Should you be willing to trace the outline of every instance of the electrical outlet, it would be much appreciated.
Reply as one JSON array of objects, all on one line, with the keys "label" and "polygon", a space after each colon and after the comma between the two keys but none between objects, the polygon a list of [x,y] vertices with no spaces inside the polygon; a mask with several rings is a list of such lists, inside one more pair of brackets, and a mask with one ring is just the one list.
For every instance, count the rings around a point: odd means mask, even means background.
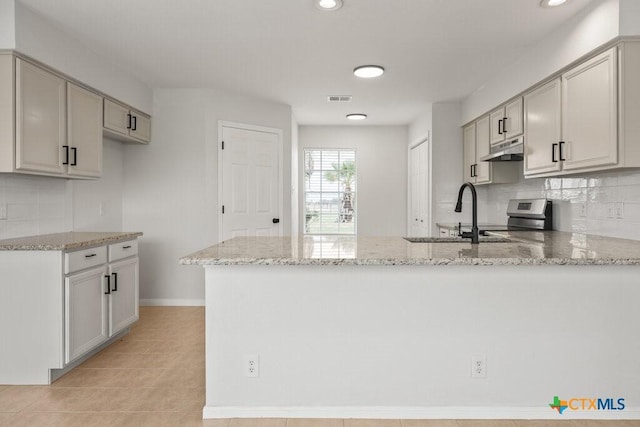
[{"label": "electrical outlet", "polygon": [[481,355],[477,354],[471,356],[471,378],[487,378],[487,362],[486,355]]},{"label": "electrical outlet", "polygon": [[244,372],[246,377],[250,377],[252,378],[259,377],[259,371],[260,373],[259,364],[259,355],[244,355]]},{"label": "electrical outlet", "polygon": [[609,203],[605,206],[607,206],[607,218],[616,218],[615,208],[615,204],[613,203]]},{"label": "electrical outlet", "polygon": [[624,203],[622,202],[616,202],[618,203],[614,203],[614,210],[615,218],[619,219],[623,219],[624,217]]},{"label": "electrical outlet", "polygon": [[7,209],[7,205],[5,204],[0,204],[0,220],[7,220],[8,218]]},{"label": "electrical outlet", "polygon": [[105,203],[103,202],[102,201],[99,205],[99,216],[105,216]]}]

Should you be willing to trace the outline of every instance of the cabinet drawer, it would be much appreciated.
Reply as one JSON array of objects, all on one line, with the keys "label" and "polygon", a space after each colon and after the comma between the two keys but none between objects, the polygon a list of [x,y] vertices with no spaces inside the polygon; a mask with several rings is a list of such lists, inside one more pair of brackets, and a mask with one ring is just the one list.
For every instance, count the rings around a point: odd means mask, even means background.
[{"label": "cabinet drawer", "polygon": [[138,244],[137,240],[132,240],[109,245],[109,261],[111,262],[132,256],[137,255],[138,253]]},{"label": "cabinet drawer", "polygon": [[67,274],[103,264],[107,263],[107,253],[106,246],[101,246],[93,248],[81,250],[73,252],[65,253],[64,260],[65,274]]}]

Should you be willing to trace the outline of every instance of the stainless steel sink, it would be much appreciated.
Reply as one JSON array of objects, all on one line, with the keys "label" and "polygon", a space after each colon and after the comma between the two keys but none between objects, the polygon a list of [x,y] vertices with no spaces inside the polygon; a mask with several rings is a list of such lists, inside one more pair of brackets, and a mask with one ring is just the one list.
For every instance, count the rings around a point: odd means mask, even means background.
[{"label": "stainless steel sink", "polygon": [[[405,237],[403,238],[411,243],[471,243],[470,239],[458,237]],[[515,241],[509,238],[497,236],[479,236],[479,243],[509,243]]]}]

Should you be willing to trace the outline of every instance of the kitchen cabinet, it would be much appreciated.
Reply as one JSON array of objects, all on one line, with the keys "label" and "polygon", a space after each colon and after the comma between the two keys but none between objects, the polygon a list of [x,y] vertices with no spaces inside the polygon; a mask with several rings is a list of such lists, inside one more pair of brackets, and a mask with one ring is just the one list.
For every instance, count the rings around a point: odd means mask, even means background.
[{"label": "kitchen cabinet", "polygon": [[525,123],[525,141],[524,172],[525,176],[555,175],[610,168],[618,163],[618,95],[619,88],[617,78],[617,48],[611,48],[565,72],[557,78],[524,95]]},{"label": "kitchen cabinet", "polygon": [[17,58],[15,62],[15,169],[21,171],[39,172],[57,175],[65,175],[66,167],[63,163],[62,153],[66,144],[66,83],[64,79],[24,60]]},{"label": "kitchen cabinet", "polygon": [[103,140],[102,133],[102,97],[88,90],[69,82],[67,86],[67,119],[68,141],[65,147],[65,160],[62,164],[67,164],[69,176],[90,177],[100,177],[102,173]]},{"label": "kitchen cabinet", "polygon": [[111,287],[108,293],[109,303],[109,335],[110,337],[118,333],[139,319],[139,303],[138,299],[139,291],[139,281],[138,277],[139,273],[139,261],[137,255],[137,241],[128,241],[109,246],[109,265],[108,269],[109,283]]},{"label": "kitchen cabinet", "polygon": [[523,97],[518,98],[491,112],[489,116],[490,124],[490,144],[494,145],[518,136],[523,133]]},{"label": "kitchen cabinet", "polygon": [[[102,175],[102,97],[65,79],[45,68],[9,54],[1,54],[0,59],[0,91],[3,95],[0,107],[0,171],[74,178],[96,178]],[[15,98],[11,95],[15,89]]]},{"label": "kitchen cabinet", "polygon": [[490,152],[490,116],[486,116],[462,128],[463,130],[463,180],[478,185],[483,184],[516,182],[518,178],[518,168],[516,162],[487,162],[479,160]]},{"label": "kitchen cabinet", "polygon": [[[65,277],[65,362],[68,363],[83,355],[138,320],[138,270],[137,241],[127,241],[120,243],[109,245],[108,249],[104,246],[66,254],[65,259],[76,258],[75,265],[69,265],[74,261],[64,261],[70,273]],[[88,265],[94,268],[74,274],[74,270],[81,269]]]},{"label": "kitchen cabinet", "polygon": [[108,339],[107,311],[108,307],[108,296],[105,290],[105,276],[107,271],[103,265],[89,270],[67,276],[65,282],[65,363],[71,362],[104,342]]},{"label": "kitchen cabinet", "polygon": [[[97,238],[93,232],[86,243],[82,241],[82,233],[62,233],[58,235],[34,237],[32,242],[23,244],[29,249],[0,250],[0,275],[2,282],[0,289],[0,334],[3,338],[3,350],[0,354],[0,384],[48,384],[124,334],[129,326],[138,320],[139,288],[137,233],[101,233]],[[47,247],[60,236],[79,248],[63,249],[32,249],[44,242]]]},{"label": "kitchen cabinet", "polygon": [[151,122],[150,117],[140,112],[106,98],[104,100],[104,120],[103,124],[105,132],[109,135],[121,140],[148,143],[150,142]]}]

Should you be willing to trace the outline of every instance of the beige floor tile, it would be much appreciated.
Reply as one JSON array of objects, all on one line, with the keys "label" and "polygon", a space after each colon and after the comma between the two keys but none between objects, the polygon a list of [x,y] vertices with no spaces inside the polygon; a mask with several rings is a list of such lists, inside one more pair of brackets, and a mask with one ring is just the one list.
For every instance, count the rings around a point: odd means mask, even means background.
[{"label": "beige floor tile", "polygon": [[405,427],[460,427],[456,420],[402,420],[402,426]]},{"label": "beige floor tile", "polygon": [[516,420],[515,422],[518,427],[575,427],[571,420]]},{"label": "beige floor tile", "polygon": [[125,338],[118,341],[114,343],[108,347],[104,350],[105,353],[109,353],[113,352],[118,353],[148,353],[151,346],[158,341],[147,341],[133,340]]},{"label": "beige floor tile", "polygon": [[458,420],[459,427],[516,427],[515,421],[510,420]]},{"label": "beige floor tile", "polygon": [[51,385],[53,388],[70,387],[112,387],[116,379],[117,370],[113,369],[93,369],[77,368],[60,378]]},{"label": "beige floor tile", "polygon": [[186,368],[184,369],[158,370],[161,372],[155,386],[165,388],[205,388],[205,370],[201,368],[192,369]]},{"label": "beige floor tile", "polygon": [[202,420],[202,411],[195,412],[180,413],[180,427],[228,427],[230,420],[228,419],[214,419]]},{"label": "beige floor tile", "polygon": [[373,419],[344,419],[344,427],[402,427],[400,420],[395,420]]},{"label": "beige floor tile", "polygon": [[119,413],[119,416],[116,422],[118,426],[125,427],[181,427],[191,420],[192,422],[196,422],[195,413],[190,413],[188,414],[176,412],[128,412],[124,413]]},{"label": "beige floor tile", "polygon": [[205,400],[205,392],[204,388],[150,388],[148,389],[139,389],[140,397],[128,410],[138,412],[143,411],[147,412],[158,411],[187,412],[195,412],[199,413],[201,418]]},{"label": "beige floor tile", "polygon": [[263,418],[259,419],[251,418],[247,418],[243,419],[231,419],[228,427],[286,427],[287,419]]},{"label": "beige floor tile", "polygon": [[45,395],[23,410],[26,412],[65,412],[82,411],[85,407],[86,401],[94,398],[92,397],[98,393],[98,389],[80,388],[52,388],[48,389]]},{"label": "beige floor tile", "polygon": [[286,427],[344,427],[344,423],[342,419],[288,419],[287,422]]},{"label": "beige floor tile", "polygon": [[640,420],[611,420],[607,421],[599,420],[572,420],[573,426],[571,427],[640,427]]},{"label": "beige floor tile", "polygon": [[48,388],[46,387],[32,386],[16,386],[12,387],[4,387],[0,392],[0,412],[18,412],[22,410],[47,394]]},{"label": "beige floor tile", "polygon": [[10,420],[15,418],[18,414],[14,412],[0,412],[0,427],[11,427]]},{"label": "beige floor tile", "polygon": [[135,368],[131,369],[106,369],[107,371],[111,371],[113,375],[113,380],[110,384],[110,387],[129,388],[142,388],[155,387],[162,377],[162,372],[165,370],[159,369],[152,369]]}]

